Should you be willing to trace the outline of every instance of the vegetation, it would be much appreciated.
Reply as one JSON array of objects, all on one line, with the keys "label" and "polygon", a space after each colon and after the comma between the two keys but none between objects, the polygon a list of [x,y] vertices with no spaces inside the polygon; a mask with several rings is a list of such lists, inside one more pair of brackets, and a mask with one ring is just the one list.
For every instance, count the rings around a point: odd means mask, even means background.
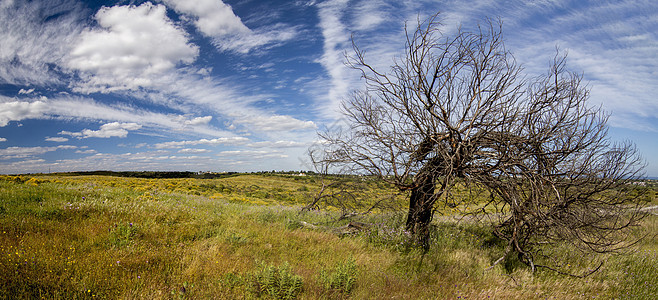
[{"label": "vegetation", "polygon": [[[405,228],[405,207],[383,209],[352,218],[371,225],[368,230],[342,235],[323,229],[346,225],[350,220],[336,221],[342,211],[301,211],[302,205],[320,189],[321,179],[314,176],[266,175],[250,174],[218,179],[146,179],[103,176],[0,176],[0,299],[117,299],[234,299],[295,297],[299,299],[369,299],[402,298],[408,299],[471,298],[646,299],[658,298],[655,275],[658,271],[658,216],[650,215],[632,233],[634,237],[646,237],[627,252],[595,256],[587,253],[563,251],[559,244],[551,250],[574,273],[584,273],[604,262],[599,271],[584,279],[575,278],[541,270],[535,273],[510,258],[487,270],[505,250],[505,243],[490,232],[488,224],[462,216],[459,211],[465,205],[457,200],[454,207],[440,207],[430,229],[431,248],[426,252],[416,246]],[[362,195],[386,194],[389,187],[353,176],[352,181],[363,183]],[[468,197],[467,189],[459,188],[455,198]],[[301,222],[318,225],[312,230]],[[654,196],[647,205],[658,205]]]}]

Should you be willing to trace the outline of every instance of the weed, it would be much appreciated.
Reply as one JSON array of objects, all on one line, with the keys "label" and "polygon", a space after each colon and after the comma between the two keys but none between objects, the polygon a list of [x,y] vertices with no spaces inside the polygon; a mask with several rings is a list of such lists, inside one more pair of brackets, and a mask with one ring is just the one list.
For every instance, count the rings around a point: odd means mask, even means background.
[{"label": "weed", "polygon": [[109,242],[111,246],[116,247],[123,247],[128,245],[132,243],[133,239],[137,234],[139,230],[137,225],[135,225],[132,223],[122,223],[118,224],[115,224],[113,228],[110,231]]},{"label": "weed", "polygon": [[357,271],[355,260],[351,258],[339,264],[332,270],[328,271],[323,269],[320,273],[320,280],[322,283],[325,290],[330,294],[338,294],[347,295],[353,290],[356,285]]},{"label": "weed", "polygon": [[285,263],[278,267],[261,262],[259,265],[258,270],[249,276],[249,290],[258,297],[265,296],[271,297],[277,299],[295,299],[302,290],[303,286],[303,281],[302,277],[293,273],[288,263]]}]

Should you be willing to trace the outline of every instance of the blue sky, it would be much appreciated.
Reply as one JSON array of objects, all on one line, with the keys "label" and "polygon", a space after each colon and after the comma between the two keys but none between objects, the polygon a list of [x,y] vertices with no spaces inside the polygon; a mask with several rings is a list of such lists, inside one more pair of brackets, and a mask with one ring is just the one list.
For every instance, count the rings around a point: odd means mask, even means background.
[{"label": "blue sky", "polygon": [[274,1],[238,0],[156,0],[148,1],[0,0],[0,173],[16,173],[91,170],[165,170],[222,171],[305,170],[305,150],[317,139],[316,130],[338,123],[340,101],[363,85],[358,73],[344,66],[344,53],[351,50],[350,36],[367,52],[366,58],[384,70],[402,53],[404,26],[439,11],[444,33],[449,34],[459,26],[469,28],[489,17],[502,19],[506,46],[523,66],[528,77],[545,74],[557,48],[568,53],[568,68],[582,74],[591,91],[591,104],[609,111],[610,140],[617,141],[631,140],[637,144],[648,164],[646,174],[658,177],[658,4],[654,1],[386,1],[382,0]]}]

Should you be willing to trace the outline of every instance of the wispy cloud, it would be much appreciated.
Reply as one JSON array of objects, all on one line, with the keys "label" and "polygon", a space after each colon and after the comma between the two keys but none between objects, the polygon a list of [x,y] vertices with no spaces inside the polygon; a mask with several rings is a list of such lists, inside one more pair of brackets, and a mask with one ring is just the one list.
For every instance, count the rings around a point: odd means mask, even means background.
[{"label": "wispy cloud", "polygon": [[247,27],[240,18],[233,11],[229,5],[220,0],[202,0],[198,1],[176,0],[163,0],[163,2],[170,6],[176,11],[189,17],[198,30],[206,36],[212,38],[213,43],[218,49],[223,50],[234,51],[240,53],[247,53],[255,48],[270,44],[278,43],[290,40],[297,35],[297,30],[293,27],[287,26],[283,24],[277,24],[253,30]]},{"label": "wispy cloud", "polygon": [[240,159],[246,159],[244,158],[255,159],[278,158],[286,158],[289,156],[279,151],[268,151],[246,150],[234,150],[230,151],[223,151],[216,154],[221,157],[228,157]]},{"label": "wispy cloud", "polygon": [[[32,111],[32,117],[37,118],[61,118],[65,120],[75,119],[75,120],[98,121],[96,120],[129,123],[133,121],[139,121],[140,124],[153,130],[185,133],[185,132],[210,136],[231,136],[234,134],[208,126],[207,122],[212,118],[210,116],[200,117],[192,117],[181,115],[160,113],[125,105],[109,105],[100,103],[92,99],[83,97],[61,97],[59,98],[47,99],[37,106]],[[13,110],[7,110],[7,113],[11,112],[13,120],[17,120],[19,115],[19,111]]]},{"label": "wispy cloud", "polygon": [[54,67],[61,64],[62,59],[70,52],[70,47],[83,28],[84,21],[83,10],[80,4],[73,1],[63,0],[54,0],[52,1],[1,1],[0,6],[0,49],[0,83],[23,85],[30,85],[63,84],[58,73],[58,68]]},{"label": "wispy cloud", "polygon": [[303,147],[307,147],[310,145],[307,143],[292,141],[261,141],[263,142],[258,142],[247,144],[248,147],[257,148],[288,148]]},{"label": "wispy cloud", "polygon": [[283,131],[316,129],[317,127],[313,121],[302,121],[289,116],[280,115],[262,116],[264,115],[247,117],[236,120],[236,123],[248,125],[252,130],[261,131]]},{"label": "wispy cloud", "polygon": [[326,116],[336,116],[340,101],[349,93],[351,78],[347,75],[348,71],[344,63],[344,54],[350,43],[349,38],[350,34],[342,20],[343,15],[348,7],[348,1],[344,0],[330,0],[320,4],[318,13],[320,20],[319,26],[321,29],[324,40],[323,53],[319,61],[329,75],[329,87],[325,95],[326,98],[321,100],[320,110],[325,112]]},{"label": "wispy cloud", "polygon": [[[325,99],[319,99],[323,111],[330,111],[353,89],[360,87],[343,66],[343,51],[350,52],[348,40],[351,33],[355,38],[357,43],[366,53],[366,59],[384,72],[394,56],[401,54],[401,36],[391,28],[384,30],[377,27],[386,26],[401,26],[405,20],[412,30],[418,17],[421,21],[430,14],[440,11],[439,19],[442,23],[441,31],[447,35],[454,33],[460,25],[467,30],[485,22],[487,18],[501,18],[507,47],[524,67],[529,77],[545,74],[554,55],[556,46],[569,55],[569,67],[576,72],[584,74],[584,80],[592,90],[591,97],[592,105],[600,105],[611,114],[610,125],[632,129],[653,131],[658,130],[653,124],[658,114],[658,103],[653,95],[658,94],[658,76],[654,75],[658,67],[658,37],[655,32],[658,22],[658,4],[654,1],[618,1],[598,3],[563,1],[516,1],[503,3],[499,1],[445,1],[438,4],[431,1],[410,1],[397,3],[396,14],[387,14],[390,5],[396,5],[389,1],[358,1],[347,3],[342,0],[325,1],[319,5],[320,26],[325,40],[323,55],[320,61],[329,76],[329,90]],[[383,18],[387,19],[385,23],[379,22]]]},{"label": "wispy cloud", "polygon": [[[520,6],[519,13],[508,15],[507,22],[519,29],[507,35],[510,48],[525,66],[527,71],[535,75],[544,74],[557,46],[568,55],[568,67],[578,73],[582,73],[585,81],[591,89],[591,97],[592,105],[602,105],[604,109],[611,113],[610,125],[638,130],[656,131],[655,118],[658,114],[658,103],[653,95],[658,94],[658,78],[655,73],[658,68],[658,35],[654,32],[658,24],[658,4],[654,1],[620,1],[601,3],[581,3],[576,8],[565,9],[570,5],[563,1],[553,1],[539,5]],[[528,16],[544,15],[541,20],[530,20]]]},{"label": "wispy cloud", "polygon": [[189,148],[186,148],[178,151],[178,153],[207,153],[211,152],[211,151],[207,149]]},{"label": "wispy cloud", "polygon": [[330,0],[318,5],[319,26],[324,39],[323,53],[318,62],[322,65],[328,76],[328,82],[319,84],[328,86],[328,90],[318,99],[320,112],[326,117],[334,120],[340,116],[339,112],[340,102],[349,96],[350,92],[363,87],[363,83],[360,79],[360,72],[351,69],[346,66],[346,56],[353,55],[352,38],[360,49],[366,52],[366,58],[370,64],[383,71],[388,71],[393,59],[403,54],[404,38],[404,25],[406,21],[414,21],[418,18],[416,9],[418,4],[412,1],[397,2],[381,1],[368,1],[364,0],[353,2],[342,0]]},{"label": "wispy cloud", "polygon": [[11,159],[31,157],[43,154],[49,152],[60,150],[66,150],[77,149],[77,146],[67,145],[61,145],[54,147],[9,147],[4,149],[0,149],[0,159],[7,160]]},{"label": "wispy cloud", "polygon": [[249,141],[249,139],[244,137],[223,137],[225,138],[207,139],[203,139],[187,141],[174,141],[170,142],[160,143],[153,145],[154,148],[159,149],[181,148],[186,146],[201,145],[241,145]]}]

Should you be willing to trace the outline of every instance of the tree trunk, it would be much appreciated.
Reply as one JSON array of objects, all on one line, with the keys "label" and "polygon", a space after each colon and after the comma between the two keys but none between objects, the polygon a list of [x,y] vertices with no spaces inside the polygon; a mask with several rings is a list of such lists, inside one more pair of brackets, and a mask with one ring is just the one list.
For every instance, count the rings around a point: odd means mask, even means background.
[{"label": "tree trunk", "polygon": [[435,199],[434,195],[435,185],[436,184],[434,178],[430,174],[424,173],[419,173],[414,180],[414,187],[412,188],[409,205],[409,209],[406,224],[406,228],[413,236],[416,242],[421,245],[425,250],[429,249],[429,225],[432,220],[433,206]]}]

